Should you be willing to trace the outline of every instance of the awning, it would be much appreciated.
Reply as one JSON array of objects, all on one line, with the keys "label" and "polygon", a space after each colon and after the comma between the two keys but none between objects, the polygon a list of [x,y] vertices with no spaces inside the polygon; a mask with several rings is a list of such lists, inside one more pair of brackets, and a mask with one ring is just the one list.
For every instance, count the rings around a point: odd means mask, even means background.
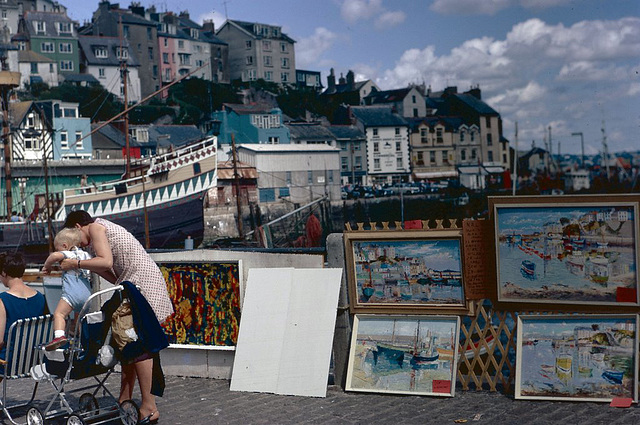
[{"label": "awning", "polygon": [[417,172],[413,174],[416,179],[426,179],[449,178],[454,178],[458,176],[458,172],[454,170],[450,171],[434,172],[427,172],[421,173]]},{"label": "awning", "polygon": [[500,166],[485,166],[486,171],[491,174],[502,173],[505,171],[504,167]]},{"label": "awning", "polygon": [[34,75],[36,76],[30,76],[30,84],[41,83],[43,83],[43,80],[41,76],[40,76]]},{"label": "awning", "polygon": [[484,167],[476,166],[459,166],[458,169],[459,173],[462,174],[476,175],[481,174],[487,174],[487,173]]}]

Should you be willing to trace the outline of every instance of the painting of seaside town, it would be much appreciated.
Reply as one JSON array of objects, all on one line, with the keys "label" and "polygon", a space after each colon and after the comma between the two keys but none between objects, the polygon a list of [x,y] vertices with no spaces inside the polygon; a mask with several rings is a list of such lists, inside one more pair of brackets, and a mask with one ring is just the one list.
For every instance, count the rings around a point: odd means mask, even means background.
[{"label": "painting of seaside town", "polygon": [[461,238],[438,238],[394,240],[353,241],[352,245],[355,291],[358,305],[431,306],[465,306],[461,253]]},{"label": "painting of seaside town", "polygon": [[424,316],[420,317],[402,316],[365,316],[357,314],[355,318],[347,376],[346,389],[354,391],[424,395],[453,396],[455,390],[457,349],[459,334],[459,318],[455,316]]},{"label": "painting of seaside town", "polygon": [[637,402],[637,346],[637,315],[600,316],[596,315],[586,316],[520,316],[518,321],[516,385],[516,398],[531,399],[555,399],[597,401],[610,401],[615,398],[630,398]]},{"label": "painting of seaside town", "polygon": [[586,204],[571,206],[538,205],[534,206],[494,206],[498,266],[499,300],[510,302],[542,302],[588,304],[638,305],[637,205],[630,203],[625,205]]}]

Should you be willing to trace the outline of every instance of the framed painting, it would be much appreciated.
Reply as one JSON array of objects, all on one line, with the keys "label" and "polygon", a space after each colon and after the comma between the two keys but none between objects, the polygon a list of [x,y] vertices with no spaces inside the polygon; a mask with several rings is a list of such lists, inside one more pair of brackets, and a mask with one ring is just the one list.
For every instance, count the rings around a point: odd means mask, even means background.
[{"label": "framed painting", "polygon": [[638,218],[640,197],[625,195],[614,196],[490,197],[489,204],[495,227],[495,245],[498,291],[498,302],[511,302],[597,305],[627,307],[639,306],[638,293]]},{"label": "framed painting", "polygon": [[553,315],[519,316],[517,327],[517,348],[515,392],[515,399],[525,399],[588,401],[609,402],[615,398],[629,398],[636,402],[638,398],[638,316],[634,314],[622,315]]},{"label": "framed painting", "polygon": [[168,290],[175,312],[164,322],[163,327],[171,344],[178,344],[208,346],[236,346],[240,320],[241,298],[241,282],[242,270],[240,261],[203,262],[183,261],[159,261],[157,263],[166,280]]},{"label": "framed painting", "polygon": [[380,231],[345,233],[344,237],[351,312],[388,313],[415,313],[436,312],[446,314],[468,313],[468,304],[465,297],[465,289],[463,269],[462,234],[461,228],[451,230],[424,230],[393,232]]},{"label": "framed painting", "polygon": [[346,390],[367,392],[443,396],[454,396],[455,388],[460,320],[458,316],[405,316],[363,315],[355,315],[347,374]]}]

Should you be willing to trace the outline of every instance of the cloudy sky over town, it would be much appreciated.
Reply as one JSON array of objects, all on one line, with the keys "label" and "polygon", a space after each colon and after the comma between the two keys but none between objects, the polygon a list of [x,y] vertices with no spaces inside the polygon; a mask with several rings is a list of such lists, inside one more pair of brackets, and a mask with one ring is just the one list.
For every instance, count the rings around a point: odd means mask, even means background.
[{"label": "cloudy sky over town", "polygon": [[[610,151],[640,150],[640,1],[633,0],[326,0],[321,2],[310,0],[215,0],[201,1],[167,0],[160,2],[142,0],[144,6],[155,5],[159,11],[188,11],[195,22],[212,19],[218,28],[227,18],[282,26],[283,31],[296,41],[296,68],[321,71],[324,85],[330,68],[339,76],[353,69],[357,80],[371,79],[382,89],[402,88],[411,83],[424,84],[435,92],[456,85],[461,92],[479,84],[484,100],[502,115],[504,135],[515,145],[515,123],[518,123],[518,150],[528,150],[533,144],[544,148],[550,125],[553,153],[580,153],[580,137],[570,135],[575,132],[583,132],[586,154],[602,152],[604,134]],[[60,0],[69,8],[69,15],[80,22],[88,20],[98,3]]]}]

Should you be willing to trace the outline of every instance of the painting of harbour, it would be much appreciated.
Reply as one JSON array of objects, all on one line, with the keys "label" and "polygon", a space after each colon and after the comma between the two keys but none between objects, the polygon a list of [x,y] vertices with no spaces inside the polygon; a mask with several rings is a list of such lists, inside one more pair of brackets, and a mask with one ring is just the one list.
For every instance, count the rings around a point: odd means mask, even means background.
[{"label": "painting of harbour", "polygon": [[439,233],[437,237],[414,239],[365,240],[354,240],[351,245],[352,259],[352,271],[354,279],[353,291],[358,305],[407,306],[465,306],[464,285],[462,271],[461,237],[441,237]]},{"label": "painting of harbour", "polygon": [[539,302],[585,304],[638,305],[638,261],[637,238],[638,212],[636,203],[618,204],[591,204],[568,205],[494,205],[499,295],[499,301],[516,302]]},{"label": "painting of harbour", "polygon": [[356,391],[423,395],[453,396],[455,391],[457,349],[459,334],[459,318],[455,316],[369,316],[356,314],[347,375],[346,389]]},{"label": "painting of harbour", "polygon": [[516,398],[531,399],[539,399],[599,401],[610,401],[615,398],[630,398],[637,402],[638,372],[637,357],[638,341],[637,337],[638,315],[592,315],[588,316],[552,315],[542,316],[520,316],[518,320],[516,384]]}]

